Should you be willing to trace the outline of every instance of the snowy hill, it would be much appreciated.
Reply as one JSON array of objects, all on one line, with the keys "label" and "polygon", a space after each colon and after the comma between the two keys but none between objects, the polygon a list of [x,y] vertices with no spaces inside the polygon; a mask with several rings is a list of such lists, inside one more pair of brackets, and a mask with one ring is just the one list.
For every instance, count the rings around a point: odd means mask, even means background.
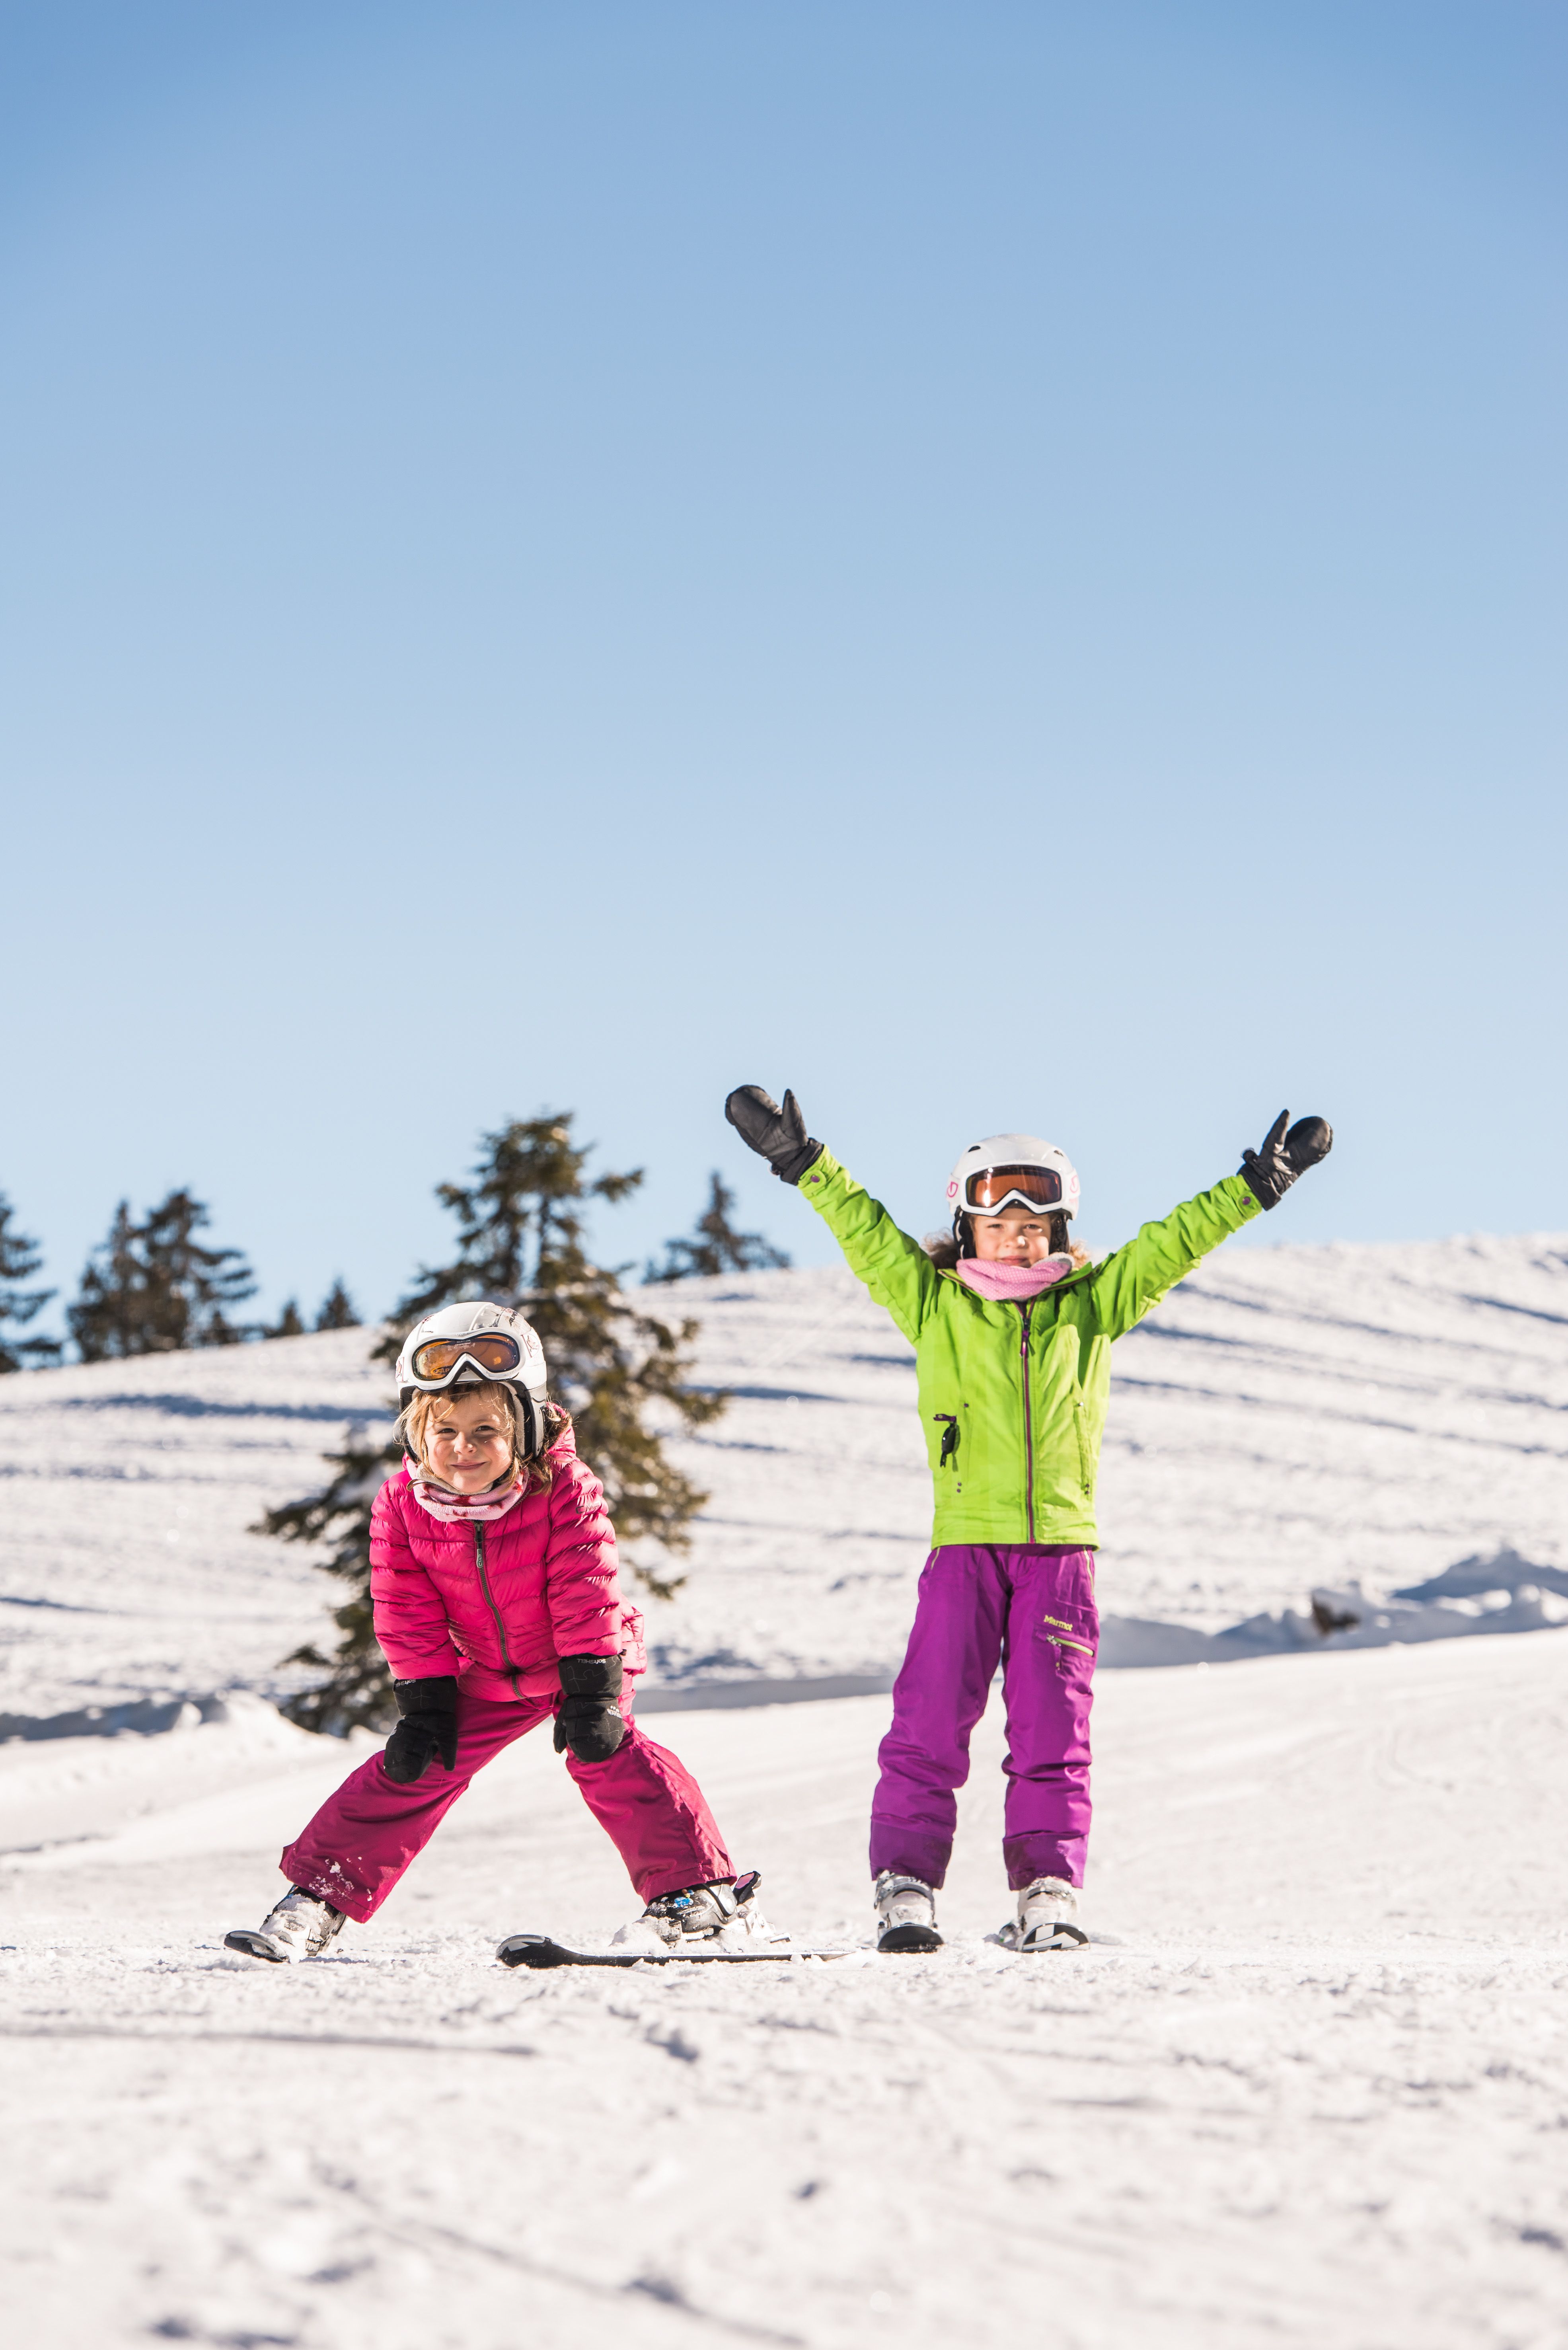
[{"label": "snowy hill", "polygon": [[[1477,1559],[1437,1628],[1529,1628],[1568,1614],[1568,1241],[1528,1236],[1379,1247],[1221,1250],[1119,1347],[1101,1484],[1100,1591],[1107,1664],[1203,1652],[1195,1639],[1265,1612],[1262,1645],[1288,1645],[1314,1589],[1359,1583],[1382,1598]],[[264,1507],[313,1489],[346,1424],[385,1411],[387,1374],[367,1362],[367,1334],[350,1330],[239,1348],[19,1375],[0,1381],[0,1469],[8,1500],[0,1570],[0,1713],[26,1717],[243,1687],[274,1694],[290,1682],[278,1659],[307,1639],[324,1638],[335,1589],[303,1552],[248,1534]],[[674,1604],[646,1603],[658,1679],[688,1685],[743,1678],[885,1677],[900,1652],[929,1529],[929,1487],[915,1414],[910,1349],[848,1273],[832,1268],[691,1283],[648,1302],[701,1316],[698,1378],[733,1393],[724,1419],[674,1449],[711,1497]],[[1156,1638],[1124,1619],[1154,1619],[1189,1636]],[[1365,1614],[1355,1639],[1390,1636]]]},{"label": "snowy hill", "polygon": [[[1103,1676],[1096,1715],[1096,1830],[1085,1916],[1103,1939],[1079,1957],[1012,1960],[981,1938],[1002,1918],[999,1712],[980,1726],[937,1958],[628,1974],[507,1975],[490,1955],[500,1933],[524,1928],[601,1936],[632,1907],[616,1859],[541,1735],[486,1771],[377,1918],[306,1968],[263,1970],[221,1948],[276,1891],[276,1855],[351,1759],[250,1700],[230,1721],[161,1737],[67,1740],[0,1748],[0,2023],[7,2065],[0,2278],[20,2338],[64,2350],[126,2350],[155,2341],[317,2350],[493,2350],[587,2334],[638,2350],[682,2350],[693,2341],[837,2350],[1007,2345],[1044,2330],[1066,2350],[1552,2350],[1563,2338],[1568,1867],[1560,1826],[1568,1789],[1558,1636]],[[865,1820],[885,1698],[680,1716],[658,1726],[695,1769],[774,1918],[807,1938],[866,1932]]]},{"label": "snowy hill", "polygon": [[[1376,1595],[1422,1585],[1463,1560],[1514,1552],[1499,1575],[1469,1579],[1469,1593],[1540,1585],[1529,1569],[1568,1566],[1568,1240],[1523,1237],[1397,1246],[1220,1250],[1115,1350],[1112,1401],[1099,1486],[1101,1611],[1211,1633],[1263,1611],[1304,1610],[1313,1589],[1361,1583]],[[691,1586],[673,1611],[649,1610],[667,1671],[871,1672],[900,1655],[916,1575],[929,1542],[930,1488],[916,1412],[912,1352],[848,1274],[827,1269],[690,1284],[682,1292],[703,1318],[702,1376],[734,1394],[725,1418],[680,1449],[685,1466],[712,1494],[694,1547]],[[1112,1627],[1104,1661],[1155,1661],[1158,1645]],[[1552,1595],[1514,1615],[1516,1629],[1568,1616]]]},{"label": "snowy hill", "polygon": [[302,1552],[248,1534],[263,1508],[321,1484],[320,1453],[337,1444],[348,1419],[384,1409],[385,1372],[368,1364],[369,1336],[351,1330],[257,1345],[17,1375],[0,1381],[0,1469],[6,1502],[0,1562],[0,1715],[36,1717],[90,1706],[241,1688],[272,1691],[287,1684],[277,1660],[306,1638],[327,1634],[333,1587]]},{"label": "snowy hill", "polygon": [[[1563,1640],[1529,1626],[1568,1612],[1563,1531],[1568,1261],[1557,1241],[1221,1254],[1122,1347],[1105,1471],[1102,1592],[1124,1659],[1311,1640],[1317,1653],[1100,1677],[1086,1953],[1014,1960],[984,1938],[1002,1919],[1000,1709],[979,1726],[936,1958],[514,1977],[491,1957],[500,1933],[527,1928],[599,1939],[635,1905],[545,1736],[515,1746],[486,1771],[375,1919],[306,1968],[264,1970],[221,1946],[275,1896],[277,1850],[373,1742],[313,1740],[265,1703],[286,1650],[322,1632],[335,1589],[301,1554],[245,1532],[263,1508],[318,1482],[318,1453],[385,1397],[361,1331],[0,1381],[5,1679],[0,1690],[0,2032],[8,2051],[0,2280],[22,2333],[64,2350],[127,2350],[151,2340],[317,2350],[473,2350],[589,2332],[645,2350],[709,2340],[831,2350],[1011,2343],[1044,2325],[1064,2350],[1545,2350],[1562,2338],[1568,1883]],[[766,1675],[886,1675],[907,1624],[928,1509],[908,1349],[846,1274],[811,1272],[695,1285],[670,1301],[702,1313],[701,1373],[736,1400],[682,1455],[711,1493],[680,1599],[649,1614],[671,1704]],[[694,1767],[774,1918],[803,1938],[857,1943],[867,1929],[866,1820],[886,1697],[677,1713],[653,1726]],[[1362,1578],[1386,1603],[1325,1643],[1308,1628],[1307,1594]]]}]

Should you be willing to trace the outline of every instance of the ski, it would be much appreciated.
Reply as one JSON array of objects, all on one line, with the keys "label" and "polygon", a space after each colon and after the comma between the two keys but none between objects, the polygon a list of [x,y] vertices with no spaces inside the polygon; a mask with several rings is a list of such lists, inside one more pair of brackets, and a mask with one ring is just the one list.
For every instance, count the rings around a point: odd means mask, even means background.
[{"label": "ski", "polygon": [[836,1960],[852,1955],[850,1949],[778,1945],[749,1949],[681,1948],[678,1946],[660,1950],[580,1950],[537,1933],[519,1933],[507,1937],[497,1946],[496,1957],[504,1965],[538,1970],[572,1967],[630,1968],[642,1965],[780,1962]]},{"label": "ski", "polygon": [[273,1938],[259,1930],[235,1929],[225,1934],[223,1944],[225,1949],[275,1964],[286,1962],[290,1953],[274,1941]]}]

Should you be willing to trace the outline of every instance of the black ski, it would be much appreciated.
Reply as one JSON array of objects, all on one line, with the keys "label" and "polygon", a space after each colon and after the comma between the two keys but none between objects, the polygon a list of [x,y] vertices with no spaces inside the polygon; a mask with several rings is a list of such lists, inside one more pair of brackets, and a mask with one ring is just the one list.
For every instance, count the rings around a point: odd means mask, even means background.
[{"label": "black ski", "polygon": [[625,1969],[645,1964],[784,1962],[798,1960],[826,1960],[852,1955],[848,1950],[784,1945],[765,1945],[753,1949],[682,1948],[678,1946],[656,1950],[633,1950],[589,1951],[576,1950],[540,1934],[522,1933],[507,1937],[497,1946],[496,1956],[505,1966],[540,1970],[578,1966]]}]

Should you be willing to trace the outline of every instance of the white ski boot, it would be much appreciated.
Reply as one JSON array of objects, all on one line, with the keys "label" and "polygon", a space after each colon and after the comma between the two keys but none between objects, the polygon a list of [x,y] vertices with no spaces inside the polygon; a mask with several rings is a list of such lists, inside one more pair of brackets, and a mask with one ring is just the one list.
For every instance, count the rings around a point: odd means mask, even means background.
[{"label": "white ski boot", "polygon": [[224,1947],[275,1964],[321,1956],[340,1930],[346,1915],[319,1897],[297,1887],[291,1887],[264,1920],[260,1929],[236,1929],[224,1936]]},{"label": "white ski boot", "polygon": [[722,1936],[725,1941],[740,1941],[769,1931],[755,1899],[760,1882],[760,1873],[752,1870],[732,1882],[719,1881],[674,1891],[654,1898],[635,1925],[622,1930],[613,1939],[617,1947],[652,1935],[661,1946],[675,1947],[692,1939],[707,1940]]},{"label": "white ski boot", "polygon": [[1004,1948],[1026,1954],[1075,1950],[1086,1946],[1089,1937],[1075,1921],[1077,1906],[1075,1891],[1066,1880],[1041,1877],[1018,1892],[1016,1918],[1002,1927],[995,1939]]},{"label": "white ski boot", "polygon": [[898,1954],[928,1951],[942,1947],[942,1937],[936,1925],[934,1890],[921,1879],[885,1869],[875,1880],[874,1899],[877,1921],[876,1949],[881,1953]]}]

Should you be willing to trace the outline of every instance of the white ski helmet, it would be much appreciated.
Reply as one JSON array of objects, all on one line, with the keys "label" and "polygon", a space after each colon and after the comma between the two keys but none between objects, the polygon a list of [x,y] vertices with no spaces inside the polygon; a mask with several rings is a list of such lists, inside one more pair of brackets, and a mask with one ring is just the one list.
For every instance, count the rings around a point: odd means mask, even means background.
[{"label": "white ski helmet", "polygon": [[1013,1133],[992,1136],[966,1149],[953,1169],[947,1192],[955,1237],[962,1242],[961,1220],[965,1215],[997,1213],[1012,1204],[1036,1213],[1060,1213],[1069,1220],[1076,1214],[1080,1198],[1079,1178],[1070,1160],[1058,1147],[1032,1135]]},{"label": "white ski helmet", "polygon": [[400,1407],[404,1410],[418,1393],[436,1393],[486,1382],[503,1384],[514,1395],[521,1412],[524,1452],[528,1458],[544,1449],[545,1432],[544,1408],[547,1378],[545,1357],[536,1333],[519,1311],[485,1301],[470,1301],[449,1305],[421,1321],[406,1336],[395,1370]]}]

